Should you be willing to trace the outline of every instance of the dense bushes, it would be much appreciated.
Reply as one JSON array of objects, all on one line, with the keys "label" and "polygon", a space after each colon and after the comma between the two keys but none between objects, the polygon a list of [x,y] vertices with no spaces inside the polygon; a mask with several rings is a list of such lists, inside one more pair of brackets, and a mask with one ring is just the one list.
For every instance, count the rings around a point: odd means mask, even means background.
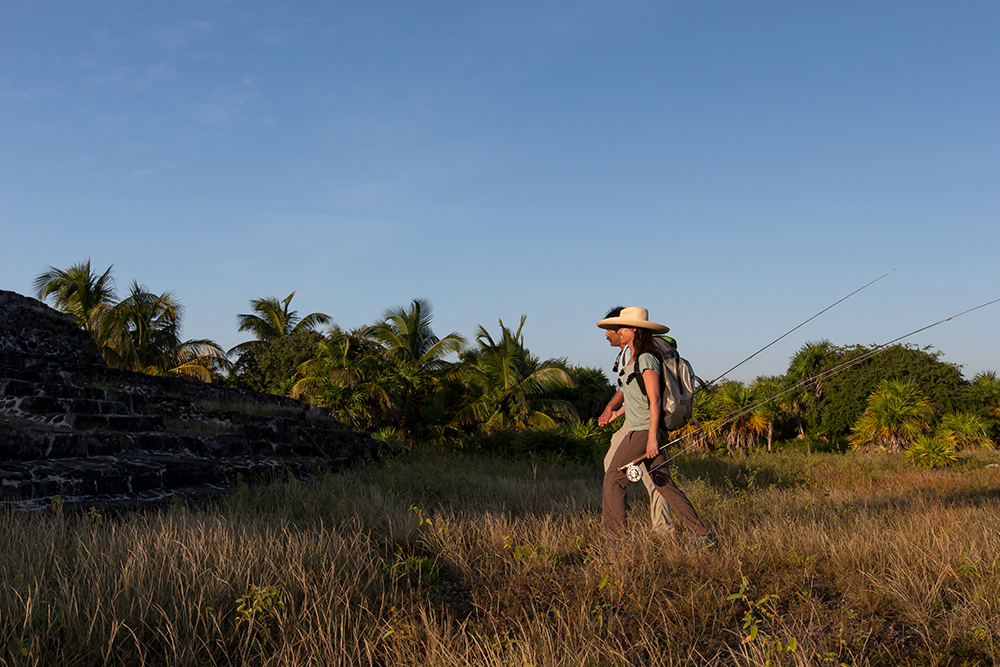
[{"label": "dense bushes", "polygon": [[930,408],[938,415],[975,408],[976,399],[957,366],[941,361],[942,353],[897,344],[871,355],[873,348],[858,346],[838,348],[821,370],[827,370],[839,364],[850,364],[853,360],[868,356],[864,360],[824,379],[818,391],[818,396],[808,411],[807,424],[810,431],[819,436],[835,438],[846,436],[865,410],[869,396],[886,380],[908,381],[920,388],[930,401]]},{"label": "dense bushes", "polygon": [[469,436],[460,444],[461,448],[484,454],[517,458],[532,456],[544,458],[560,457],[570,460],[582,462],[600,461],[607,449],[609,438],[605,438],[600,432],[591,437],[582,437],[573,434],[564,429],[537,429],[522,431],[504,430]]}]

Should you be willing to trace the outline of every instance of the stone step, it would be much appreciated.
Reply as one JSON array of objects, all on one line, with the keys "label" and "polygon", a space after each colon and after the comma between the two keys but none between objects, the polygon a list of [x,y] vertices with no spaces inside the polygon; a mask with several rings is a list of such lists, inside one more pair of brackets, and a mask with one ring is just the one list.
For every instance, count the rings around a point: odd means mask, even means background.
[{"label": "stone step", "polygon": [[7,412],[34,415],[61,414],[112,415],[132,415],[132,410],[122,402],[81,398],[69,399],[62,399],[44,395],[23,397],[12,402],[4,401],[10,406],[5,408]]},{"label": "stone step", "polygon": [[22,420],[20,424],[0,421],[0,459],[19,460],[72,458],[77,457],[96,457],[141,450],[157,451],[216,457],[249,455],[253,450],[244,438],[239,438],[235,444],[217,443],[214,439],[163,431],[129,432],[97,430],[93,431],[74,431],[63,427]]},{"label": "stone step", "polygon": [[60,377],[59,369],[49,364],[39,363],[37,359],[20,358],[14,363],[0,363],[0,376],[7,378],[37,383],[50,379],[56,381]]},{"label": "stone step", "polygon": [[120,402],[100,399],[89,399],[81,398],[79,399],[62,399],[64,405],[66,405],[66,411],[75,414],[123,415],[129,415],[133,413],[130,407]]},{"label": "stone step", "polygon": [[113,456],[55,459],[43,461],[0,462],[0,503],[22,509],[43,509],[52,505],[52,496],[58,496],[61,502],[71,506],[133,506],[169,501],[176,493],[183,496],[223,493],[231,491],[241,478],[249,482],[263,481],[287,474],[308,475],[325,468],[336,467],[342,463],[318,457],[291,459],[252,457],[233,457],[217,460],[185,454],[139,451]]},{"label": "stone step", "polygon": [[[215,436],[204,436],[160,430],[125,429],[109,429],[108,426],[122,426],[114,420],[127,420],[128,424],[134,426],[137,419],[147,422],[141,426],[160,425],[161,417],[102,415],[22,416],[17,422],[0,422],[0,460],[9,459],[19,460],[98,456],[140,450],[186,453],[217,458],[254,455],[277,456],[324,456],[327,452],[310,438],[297,438],[289,442],[279,442],[247,437],[241,426],[234,427],[234,432]],[[69,427],[75,424],[94,427],[90,430]]]},{"label": "stone step", "polygon": [[32,396],[38,394],[36,382],[25,380],[5,377],[0,379],[0,397],[19,397]]},{"label": "stone step", "polygon": [[[0,350],[0,375],[5,377],[20,378],[22,373],[28,373],[27,360],[23,356],[7,354]],[[22,378],[25,379],[32,379],[30,378]]]},{"label": "stone step", "polygon": [[47,397],[61,399],[77,399],[115,402],[129,406],[130,411],[137,411],[145,407],[146,401],[142,396],[133,394],[117,389],[94,386],[80,386],[64,383],[48,381],[33,381],[4,377],[0,374],[0,398]]},{"label": "stone step", "polygon": [[68,412],[65,405],[61,403],[59,399],[43,396],[29,395],[14,401],[6,411],[16,413],[23,413],[32,415],[61,414]]},{"label": "stone step", "polygon": [[163,431],[163,417],[156,415],[137,415],[108,413],[104,414],[87,412],[67,412],[63,411],[51,412],[44,411],[44,403],[30,403],[28,412],[9,406],[5,406],[4,402],[0,402],[0,412],[12,417],[23,419],[39,425],[51,426],[80,431],[120,431],[126,433],[133,433],[141,431]]},{"label": "stone step", "polygon": [[350,457],[352,451],[366,452],[376,446],[368,434],[293,427],[281,428],[263,428],[258,425],[232,425],[230,432],[211,435],[163,430],[162,418],[137,415],[102,415],[71,414],[22,416],[13,420],[0,420],[0,460],[52,459],[74,457],[93,457],[140,450],[180,453],[217,458],[246,456],[285,457],[322,457],[333,458]]},{"label": "stone step", "polygon": [[93,431],[97,430],[106,431],[137,432],[159,430],[163,430],[163,420],[162,416],[146,415],[140,415],[102,414],[98,415],[88,414],[68,414],[64,423],[76,431]]},{"label": "stone step", "polygon": [[22,419],[16,423],[8,421],[0,421],[0,460],[22,460],[98,456],[137,449],[135,442],[128,433],[75,432],[63,427],[49,425],[30,420]]},{"label": "stone step", "polygon": [[128,393],[119,390],[94,386],[80,386],[62,383],[35,384],[35,394],[63,399],[82,399],[87,400],[110,401],[127,404],[131,404],[132,398]]}]

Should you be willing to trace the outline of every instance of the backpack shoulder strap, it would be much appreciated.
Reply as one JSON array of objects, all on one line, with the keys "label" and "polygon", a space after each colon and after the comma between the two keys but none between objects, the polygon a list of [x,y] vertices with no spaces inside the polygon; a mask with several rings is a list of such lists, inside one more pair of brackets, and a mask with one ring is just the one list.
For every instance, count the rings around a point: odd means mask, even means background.
[{"label": "backpack shoulder strap", "polygon": [[632,366],[632,371],[627,377],[625,384],[630,382],[636,380],[641,393],[648,398],[647,391],[644,382],[641,381],[641,374],[639,370],[639,358],[644,354],[651,354],[656,358],[660,365],[660,369],[658,375],[661,392],[664,386],[665,379],[663,376],[663,370],[662,366],[663,360],[660,355],[653,351],[647,351],[637,355]]}]

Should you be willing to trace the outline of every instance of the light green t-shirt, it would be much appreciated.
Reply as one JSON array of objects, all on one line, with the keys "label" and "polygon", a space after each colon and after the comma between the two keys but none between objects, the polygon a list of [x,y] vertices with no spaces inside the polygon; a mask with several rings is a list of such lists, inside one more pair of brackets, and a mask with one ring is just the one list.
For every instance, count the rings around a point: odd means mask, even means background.
[{"label": "light green t-shirt", "polygon": [[[648,430],[650,426],[649,401],[642,391],[639,384],[643,382],[642,373],[648,369],[653,369],[659,376],[660,370],[660,361],[652,354],[647,352],[639,355],[639,374],[624,384],[623,389],[625,413],[625,426],[628,431]],[[625,375],[627,381],[635,369],[635,363],[629,363]]]}]

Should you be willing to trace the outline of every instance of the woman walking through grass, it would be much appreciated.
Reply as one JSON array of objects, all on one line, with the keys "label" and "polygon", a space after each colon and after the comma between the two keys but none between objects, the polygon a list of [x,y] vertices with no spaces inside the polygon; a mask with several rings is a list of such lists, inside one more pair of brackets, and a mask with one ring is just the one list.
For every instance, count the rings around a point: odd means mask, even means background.
[{"label": "woman walking through grass", "polygon": [[[609,533],[617,533],[625,529],[628,481],[623,467],[644,454],[647,471],[664,463],[666,459],[660,449],[661,385],[660,376],[662,359],[653,342],[653,335],[669,332],[668,327],[649,321],[647,309],[636,307],[623,308],[620,315],[599,321],[597,325],[602,328],[617,331],[621,341],[629,347],[631,360],[623,388],[625,417],[625,426],[628,432],[612,459],[604,477],[602,500],[604,529]],[[664,467],[649,473],[655,487],[691,534],[695,536],[695,544],[705,547],[715,542],[711,532],[701,521],[687,497],[676,485]]]}]

